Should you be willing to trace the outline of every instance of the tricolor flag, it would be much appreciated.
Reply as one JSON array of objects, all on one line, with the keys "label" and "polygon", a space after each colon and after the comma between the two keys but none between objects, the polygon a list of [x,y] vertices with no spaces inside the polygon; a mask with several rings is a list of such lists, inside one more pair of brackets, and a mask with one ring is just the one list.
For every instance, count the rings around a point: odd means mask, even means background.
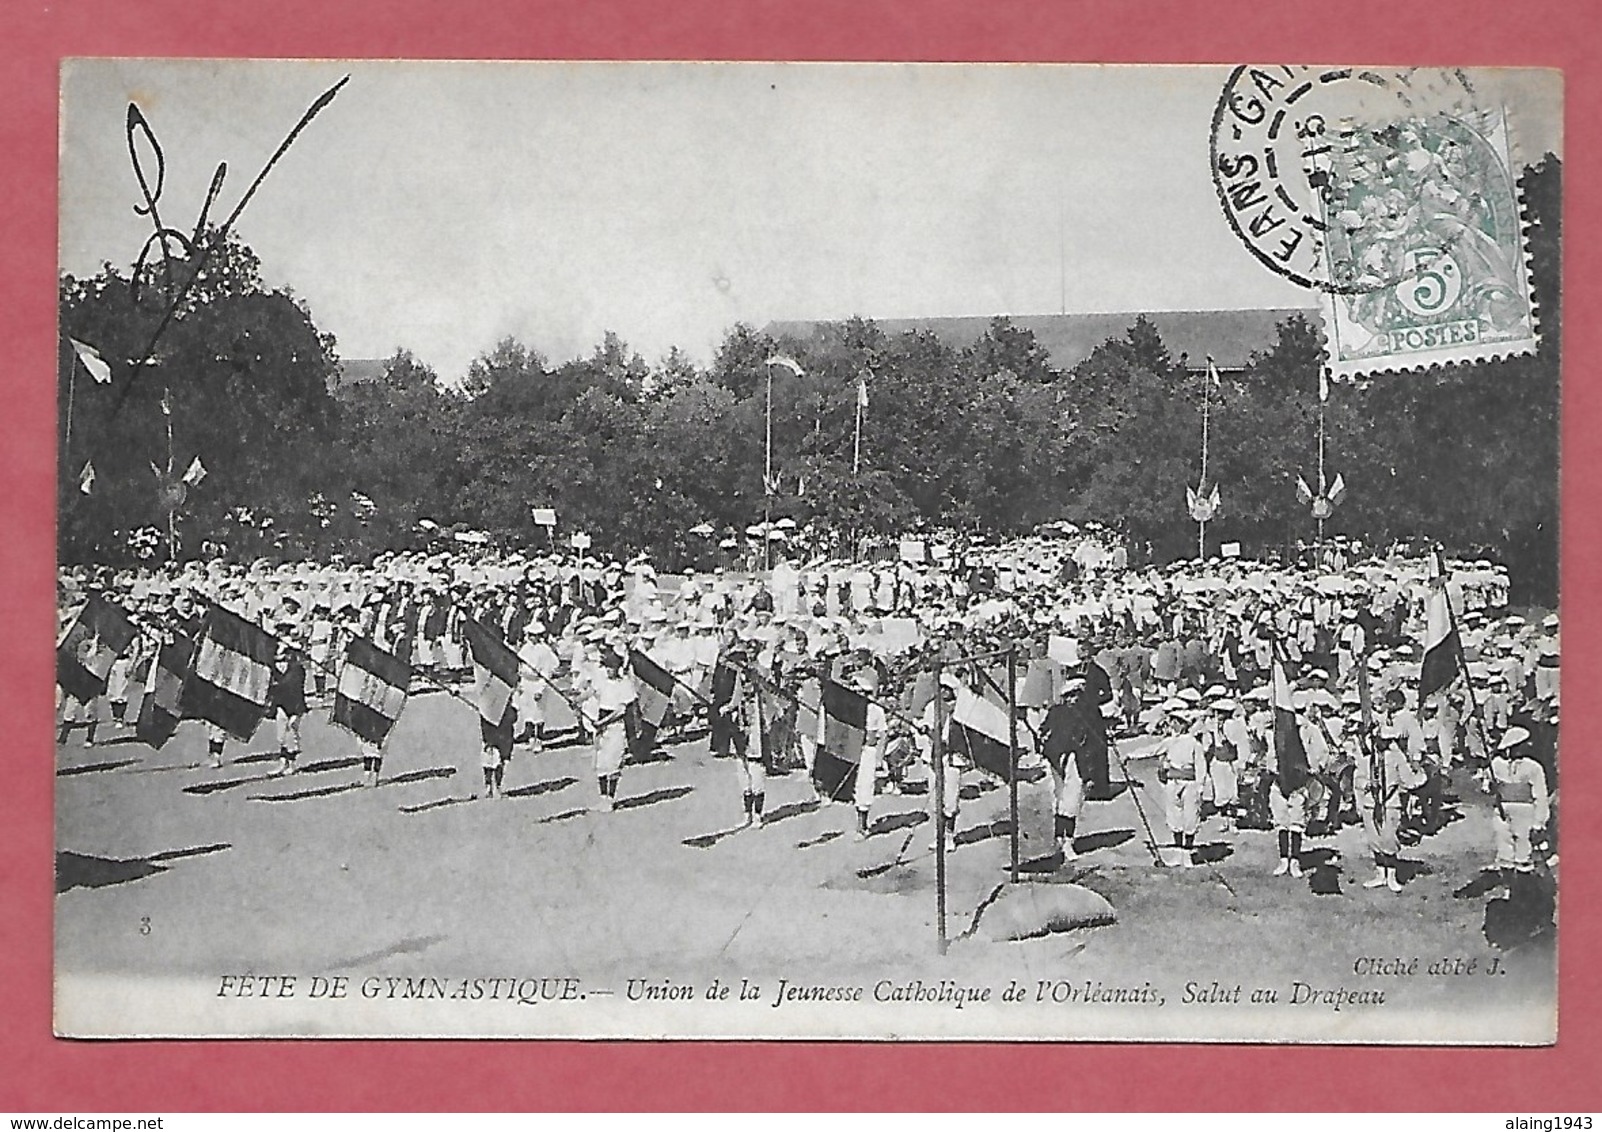
[{"label": "tricolor flag", "polygon": [[179,634],[173,642],[162,645],[152,659],[135,727],[136,739],[158,750],[171,738],[183,716],[182,696],[186,674],[192,661],[195,648],[194,641]]},{"label": "tricolor flag", "polygon": [[1328,401],[1329,395],[1329,384],[1328,371],[1321,369],[1319,377],[1319,398],[1321,403]]},{"label": "tricolor flag", "polygon": [[70,337],[69,342],[77,357],[86,370],[97,383],[110,383],[112,376],[110,366],[94,347]]},{"label": "tricolor flag", "polygon": [[1451,614],[1446,591],[1443,585],[1433,588],[1426,602],[1426,621],[1423,658],[1420,675],[1419,696],[1420,702],[1452,683],[1460,671],[1461,646],[1459,636]]},{"label": "tricolor flag", "polygon": [[230,611],[214,605],[208,610],[182,692],[184,715],[213,723],[244,743],[248,741],[267,714],[277,641],[270,633]]},{"label": "tricolor flag", "polygon": [[471,656],[474,673],[474,684],[471,697],[483,720],[492,726],[500,726],[519,678],[519,661],[516,654],[497,633],[471,618],[466,618],[462,625]]},{"label": "tricolor flag", "polygon": [[865,375],[859,375],[857,390],[857,404],[859,408],[866,409],[869,403],[868,389]]},{"label": "tricolor flag", "polygon": [[373,744],[382,746],[405,706],[412,673],[408,663],[378,647],[369,640],[358,637],[349,642],[339,674],[331,721]]},{"label": "tricolor flag", "polygon": [[952,716],[951,740],[955,746],[965,751],[975,766],[1007,782],[1012,778],[1012,750],[1008,740],[1009,720],[1005,709],[963,687],[958,692]]},{"label": "tricolor flag", "polygon": [[1306,504],[1311,503],[1314,497],[1314,493],[1301,475],[1297,475],[1296,490],[1299,502]]},{"label": "tricolor flag", "polygon": [[775,365],[781,366],[790,370],[798,377],[803,375],[804,371],[797,361],[792,357],[786,354],[777,353],[766,359],[766,364],[770,366]]},{"label": "tricolor flag", "polygon": [[91,461],[87,461],[80,472],[79,483],[80,492],[86,495],[90,493],[95,481],[95,470]]},{"label": "tricolor flag", "polygon": [[850,801],[854,794],[855,773],[860,763],[867,732],[868,699],[864,694],[826,678],[822,683],[823,736],[815,755],[812,776],[820,795],[835,801]]},{"label": "tricolor flag", "polygon": [[1278,782],[1281,792],[1287,796],[1305,785],[1310,777],[1310,767],[1301,737],[1294,706],[1293,691],[1280,660],[1275,658],[1272,668],[1273,717],[1273,734]]},{"label": "tricolor flag", "polygon": [[1207,359],[1207,376],[1212,386],[1217,387],[1221,386],[1220,378],[1212,358],[1209,356]]},{"label": "tricolor flag", "polygon": [[1330,486],[1326,497],[1331,504],[1338,503],[1340,499],[1344,494],[1346,490],[1346,486],[1342,475],[1338,473],[1334,481]]},{"label": "tricolor flag", "polygon": [[637,691],[637,706],[642,727],[641,742],[654,743],[656,733],[668,714],[674,687],[674,678],[662,667],[641,651],[630,649],[629,660]]},{"label": "tricolor flag", "polygon": [[197,454],[181,477],[182,482],[189,486],[198,486],[208,473]]},{"label": "tricolor flag", "polygon": [[65,693],[84,703],[105,692],[109,671],[114,661],[126,650],[137,632],[124,610],[97,594],[92,594],[57,647],[57,682]]}]

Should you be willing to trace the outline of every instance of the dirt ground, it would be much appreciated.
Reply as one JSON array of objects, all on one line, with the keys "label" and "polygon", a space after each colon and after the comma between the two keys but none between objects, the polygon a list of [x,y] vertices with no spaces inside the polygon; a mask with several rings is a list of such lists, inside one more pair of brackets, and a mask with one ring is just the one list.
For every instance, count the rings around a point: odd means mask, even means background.
[{"label": "dirt ground", "polygon": [[[1191,869],[1154,868],[1136,799],[1162,842],[1167,840],[1146,737],[1123,742],[1134,787],[1088,807],[1079,829],[1087,852],[1069,868],[1054,861],[1048,787],[1020,784],[1022,885],[1086,887],[1111,903],[1116,922],[1017,942],[990,941],[975,914],[1009,878],[1008,790],[973,771],[965,773],[957,850],[948,856],[949,954],[937,953],[934,851],[925,795],[910,793],[875,800],[871,837],[857,841],[850,806],[814,804],[799,773],[770,781],[767,826],[744,831],[737,765],[710,757],[705,738],[670,748],[668,760],[625,768],[616,813],[598,813],[590,749],[573,744],[514,757],[501,799],[481,798],[476,721],[464,703],[436,693],[413,698],[391,739],[379,787],[363,789],[355,740],[316,712],[306,721],[300,772],[275,779],[271,726],[211,770],[200,726],[187,723],[161,752],[107,733],[90,749],[79,734],[57,753],[57,1029],[77,1033],[429,1033],[1181,1038],[1543,1042],[1555,1032],[1555,959],[1550,942],[1499,952],[1481,934],[1488,895],[1474,883],[1493,853],[1489,803],[1466,777],[1454,783],[1454,821],[1407,852],[1402,894],[1361,888],[1371,870],[1358,827],[1307,842],[1308,878],[1274,878],[1275,835],[1207,821],[1198,840],[1208,865]],[[272,1000],[231,998],[225,976],[295,974],[295,992]],[[857,988],[861,1002],[773,1004],[782,980],[793,987]],[[347,998],[310,1001],[312,978],[348,980]],[[955,1007],[955,992],[989,987],[990,999]]]}]

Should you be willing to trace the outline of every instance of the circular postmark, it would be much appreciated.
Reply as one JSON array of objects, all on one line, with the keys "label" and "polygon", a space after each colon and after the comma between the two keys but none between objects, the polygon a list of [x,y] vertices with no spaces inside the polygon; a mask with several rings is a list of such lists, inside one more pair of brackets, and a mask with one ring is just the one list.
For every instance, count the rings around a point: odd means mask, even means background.
[{"label": "circular postmark", "polygon": [[1268,268],[1300,285],[1339,294],[1357,295],[1402,287],[1411,293],[1400,302],[1439,303],[1452,287],[1450,254],[1409,237],[1400,251],[1395,236],[1415,223],[1422,194],[1449,195],[1462,192],[1462,153],[1481,129],[1471,80],[1461,70],[1404,70],[1244,64],[1232,70],[1213,112],[1210,146],[1211,172],[1222,210],[1240,241]]}]

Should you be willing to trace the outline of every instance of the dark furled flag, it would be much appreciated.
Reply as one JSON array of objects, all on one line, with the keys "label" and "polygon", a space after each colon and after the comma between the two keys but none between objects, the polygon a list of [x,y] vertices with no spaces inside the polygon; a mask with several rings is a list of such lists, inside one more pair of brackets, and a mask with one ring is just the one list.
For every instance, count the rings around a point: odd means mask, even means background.
[{"label": "dark furled flag", "polygon": [[186,674],[192,661],[195,648],[194,640],[179,634],[173,642],[162,645],[152,660],[135,727],[136,739],[158,750],[171,738],[183,716],[182,696]]},{"label": "dark furled flag", "polygon": [[668,713],[674,688],[674,679],[669,673],[644,653],[630,649],[629,664],[636,683],[638,717],[641,730],[639,736],[642,743],[653,743],[658,730]]},{"label": "dark furled flag", "polygon": [[1295,711],[1292,688],[1281,661],[1276,657],[1272,667],[1273,730],[1277,777],[1280,791],[1287,796],[1305,785],[1310,777],[1310,768]]},{"label": "dark furled flag", "polygon": [[331,718],[333,723],[349,730],[362,739],[378,746],[384,743],[405,705],[411,677],[411,665],[365,639],[358,637],[352,639],[347,646],[339,675]]},{"label": "dark furled flag", "polygon": [[1007,782],[1012,778],[1012,749],[1008,740],[1009,722],[1007,710],[965,688],[958,690],[949,733],[952,745],[966,753],[975,766]]},{"label": "dark furled flag", "polygon": [[97,593],[91,594],[58,646],[57,655],[57,681],[63,691],[84,703],[105,692],[109,671],[114,661],[126,650],[136,634],[134,626],[122,609]]},{"label": "dark furled flag", "polygon": [[1459,636],[1450,611],[1446,589],[1443,585],[1432,590],[1426,602],[1426,621],[1423,658],[1420,675],[1419,698],[1421,703],[1434,693],[1449,686],[1458,676],[1460,669],[1461,646]]},{"label": "dark furled flag", "polygon": [[463,621],[463,631],[470,651],[474,673],[474,684],[471,699],[478,708],[481,718],[492,726],[500,726],[505,716],[506,708],[517,685],[519,677],[519,661],[516,654],[497,633],[470,617]]},{"label": "dark furled flag", "polygon": [[234,613],[214,605],[207,611],[182,693],[184,716],[210,721],[242,742],[248,742],[267,712],[277,641],[270,633]]},{"label": "dark furled flag", "polygon": [[822,683],[823,736],[814,758],[813,781],[822,797],[837,801],[849,801],[853,798],[855,777],[866,739],[868,700],[864,694],[826,678]]},{"label": "dark furled flag", "polygon": [[922,718],[928,706],[935,698],[938,693],[938,685],[933,671],[924,670],[917,673],[915,679],[907,688],[903,701],[903,706],[906,714],[914,718]]},{"label": "dark furled flag", "polygon": [[709,699],[712,706],[721,709],[727,706],[733,698],[737,674],[737,670],[720,655],[713,667],[708,684]]}]

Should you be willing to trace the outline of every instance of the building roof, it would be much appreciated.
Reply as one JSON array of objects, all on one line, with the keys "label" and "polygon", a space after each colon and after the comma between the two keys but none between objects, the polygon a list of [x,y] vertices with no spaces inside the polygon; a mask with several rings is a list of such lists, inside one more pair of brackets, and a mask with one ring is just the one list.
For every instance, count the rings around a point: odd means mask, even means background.
[{"label": "building roof", "polygon": [[340,359],[336,368],[328,382],[329,392],[336,396],[354,386],[377,380],[382,377],[386,363],[385,359]]},{"label": "building roof", "polygon": [[[1123,338],[1142,313],[1153,323],[1174,360],[1187,354],[1188,364],[1200,367],[1210,355],[1221,370],[1242,370],[1252,353],[1271,347],[1277,338],[1276,325],[1297,313],[1316,321],[1316,309],[1302,308],[1195,311],[1172,311],[1008,316],[1015,326],[1031,331],[1059,370],[1070,370],[1088,357],[1095,348],[1110,338]],[[965,347],[983,335],[994,315],[875,320],[877,326],[891,337],[912,330],[929,330],[950,346]],[[765,328],[770,335],[806,339],[828,320],[775,321]]]}]

